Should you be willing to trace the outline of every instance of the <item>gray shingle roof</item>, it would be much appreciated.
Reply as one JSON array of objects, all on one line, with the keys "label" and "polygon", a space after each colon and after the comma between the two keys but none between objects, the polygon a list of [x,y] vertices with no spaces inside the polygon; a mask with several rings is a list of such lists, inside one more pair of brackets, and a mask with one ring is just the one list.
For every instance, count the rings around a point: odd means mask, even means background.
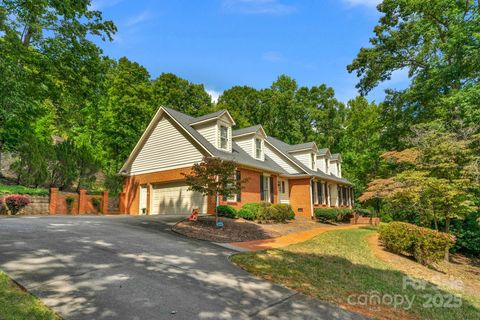
[{"label": "gray shingle roof", "polygon": [[339,160],[340,156],[340,154],[338,153],[333,154],[331,156],[331,160]]},{"label": "gray shingle roof", "polygon": [[323,149],[319,149],[318,154],[321,155],[326,155],[329,150],[328,148],[321,148]]},{"label": "gray shingle roof", "polygon": [[[225,109],[223,109],[218,111],[204,115],[196,118],[190,117],[192,119],[188,122],[191,124],[191,123],[195,123],[210,119],[214,119],[220,116],[228,110]],[[172,110],[174,109],[170,109],[168,110]],[[167,109],[166,107],[165,109]]]},{"label": "gray shingle roof", "polygon": [[314,148],[314,146],[316,146],[314,142],[309,142],[305,143],[292,145],[288,145],[287,143],[288,148],[288,152],[291,152],[299,150],[310,149]]},{"label": "gray shingle roof", "polygon": [[287,158],[293,162],[304,171],[309,175],[328,180],[347,184],[351,184],[347,179],[336,177],[336,176],[319,171],[314,171],[309,168],[299,161],[296,158],[289,154],[290,145],[282,141],[272,137],[267,137],[267,141],[284,154]]},{"label": "gray shingle roof", "polygon": [[[195,123],[198,118],[192,117],[170,108],[164,108],[165,111],[173,118],[213,156],[226,160],[234,161],[242,165],[257,168],[271,172],[275,172],[283,175],[294,176],[288,173],[269,157],[265,155],[265,159],[263,162],[252,157],[248,154],[233,141],[232,142],[232,152],[223,151],[218,149],[208,141],[196,130],[189,123]],[[308,176],[313,176],[327,180],[338,182],[346,184],[351,184],[348,180],[331,175],[328,175],[320,171],[313,171],[304,165],[294,157],[289,154],[289,148],[292,146],[282,141],[272,137],[267,137],[266,140],[279,150],[290,160],[303,170]]]},{"label": "gray shingle roof", "polygon": [[172,117],[192,136],[202,145],[206,148],[209,153],[216,157],[226,160],[234,161],[241,164],[269,171],[277,172],[282,174],[286,174],[286,171],[284,170],[270,158],[266,155],[264,161],[257,160],[249,155],[232,140],[232,152],[223,151],[218,149],[203,137],[200,133],[190,126],[190,122],[192,119],[196,119],[180,112],[169,108],[164,108],[168,114]]},{"label": "gray shingle roof", "polygon": [[246,134],[254,133],[258,131],[258,130],[263,127],[260,125],[256,125],[250,127],[238,129],[233,131],[232,134],[233,137]]}]

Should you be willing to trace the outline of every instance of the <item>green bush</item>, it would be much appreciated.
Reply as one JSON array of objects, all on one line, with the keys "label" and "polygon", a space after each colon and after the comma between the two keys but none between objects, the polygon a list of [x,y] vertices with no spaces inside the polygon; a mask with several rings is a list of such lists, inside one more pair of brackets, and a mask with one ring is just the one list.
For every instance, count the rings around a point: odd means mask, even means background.
[{"label": "green bush", "polygon": [[414,249],[415,237],[415,232],[416,226],[411,224],[399,222],[393,222],[381,225],[379,230],[380,234],[379,238],[383,243],[387,250],[397,254],[405,253],[412,254]]},{"label": "green bush", "polygon": [[242,207],[238,212],[238,216],[246,220],[253,220],[255,219],[256,215],[252,210],[248,208],[244,208]]},{"label": "green bush", "polygon": [[295,215],[290,205],[286,204],[272,204],[268,202],[262,202],[260,203],[248,203],[244,205],[238,212],[238,216],[244,219],[249,220],[256,220],[259,222],[284,222],[288,220],[293,219]]},{"label": "green bush", "polygon": [[277,221],[284,222],[287,220],[291,220],[294,219],[295,215],[295,214],[293,210],[290,205],[286,204],[274,204],[273,206],[278,212],[277,217]]},{"label": "green bush", "polygon": [[335,209],[333,208],[318,208],[314,209],[314,214],[317,219],[321,222],[327,223],[331,222],[335,222],[337,217],[337,213]]},{"label": "green bush", "polygon": [[380,239],[388,250],[398,254],[399,253],[412,255],[416,261],[424,265],[429,265],[440,260],[444,257],[445,251],[452,247],[454,243],[454,237],[449,234],[403,222],[392,222],[390,223],[381,225],[380,230]]},{"label": "green bush", "polygon": [[255,220],[261,207],[260,203],[248,203],[244,204],[239,212],[239,216],[247,220]]},{"label": "green bush", "polygon": [[351,209],[345,208],[317,208],[315,209],[314,210],[314,214],[317,219],[321,222],[327,223],[338,222],[344,222],[348,221],[351,216],[353,211]]},{"label": "green bush", "polygon": [[233,219],[235,219],[238,217],[237,210],[231,206],[227,205],[220,205],[218,206],[217,207],[217,212],[218,216],[225,217]]},{"label": "green bush", "polygon": [[260,222],[278,221],[278,214],[279,216],[278,210],[274,207],[273,207],[271,203],[263,202],[260,205],[260,209],[257,211],[256,220]]}]

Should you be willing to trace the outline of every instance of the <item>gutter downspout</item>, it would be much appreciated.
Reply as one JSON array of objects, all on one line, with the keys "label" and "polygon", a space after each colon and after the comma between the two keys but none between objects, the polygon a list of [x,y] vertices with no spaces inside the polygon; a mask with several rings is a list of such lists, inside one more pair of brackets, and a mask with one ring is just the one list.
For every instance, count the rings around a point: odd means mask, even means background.
[{"label": "gutter downspout", "polygon": [[314,219],[313,201],[312,188],[312,186],[313,178],[310,178],[309,192],[310,196],[310,203],[309,201],[311,212],[311,219]]}]

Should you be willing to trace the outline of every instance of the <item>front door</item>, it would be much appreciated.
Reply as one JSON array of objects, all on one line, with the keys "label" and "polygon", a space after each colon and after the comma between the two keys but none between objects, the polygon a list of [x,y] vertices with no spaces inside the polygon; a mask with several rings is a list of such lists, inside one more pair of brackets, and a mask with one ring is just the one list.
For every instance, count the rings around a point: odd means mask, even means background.
[{"label": "front door", "polygon": [[288,204],[289,204],[289,196],[288,180],[284,179],[278,179],[278,199],[279,203]]},{"label": "front door", "polygon": [[148,190],[146,185],[144,185],[140,187],[140,191],[139,208],[139,213],[140,215],[144,215],[146,214],[147,206],[147,190]]}]

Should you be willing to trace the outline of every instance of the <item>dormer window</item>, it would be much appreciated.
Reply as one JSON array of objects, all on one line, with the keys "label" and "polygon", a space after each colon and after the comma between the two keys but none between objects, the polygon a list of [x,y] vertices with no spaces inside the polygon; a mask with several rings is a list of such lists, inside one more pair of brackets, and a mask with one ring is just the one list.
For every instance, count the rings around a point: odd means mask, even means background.
[{"label": "dormer window", "polygon": [[226,126],[220,125],[220,148],[225,150],[228,149],[228,129]]},{"label": "dormer window", "polygon": [[316,169],[316,156],[313,152],[311,155],[311,169],[314,170]]},{"label": "dormer window", "polygon": [[328,159],[325,159],[325,169],[326,167],[325,173],[328,174],[329,174],[329,163]]},{"label": "dormer window", "polygon": [[257,159],[261,159],[262,155],[262,143],[261,139],[257,138],[255,138],[255,156]]}]

